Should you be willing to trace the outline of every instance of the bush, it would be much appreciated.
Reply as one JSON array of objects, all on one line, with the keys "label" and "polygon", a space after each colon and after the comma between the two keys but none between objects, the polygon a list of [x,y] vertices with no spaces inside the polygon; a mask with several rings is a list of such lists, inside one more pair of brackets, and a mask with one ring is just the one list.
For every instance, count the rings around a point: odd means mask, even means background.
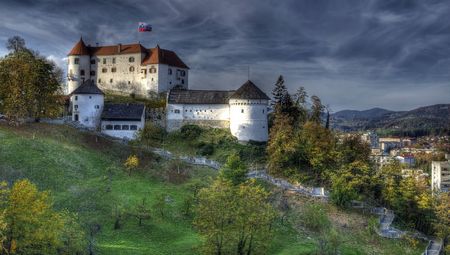
[{"label": "bush", "polygon": [[202,132],[202,130],[199,126],[195,125],[185,125],[181,127],[180,132],[182,137],[191,141],[199,137]]},{"label": "bush", "polygon": [[320,205],[316,204],[308,204],[307,206],[306,204],[303,212],[301,216],[302,224],[309,229],[313,231],[320,232],[326,231],[331,225],[331,223],[327,215],[324,207]]},{"label": "bush", "polygon": [[214,152],[214,146],[211,144],[200,143],[202,144],[197,147],[199,148],[198,153],[199,155],[206,156],[212,155]]}]

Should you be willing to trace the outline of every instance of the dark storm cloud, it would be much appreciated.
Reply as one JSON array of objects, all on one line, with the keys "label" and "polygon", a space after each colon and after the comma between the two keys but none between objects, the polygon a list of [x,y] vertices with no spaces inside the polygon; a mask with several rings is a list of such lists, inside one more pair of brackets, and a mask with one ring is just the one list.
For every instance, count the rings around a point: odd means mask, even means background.
[{"label": "dark storm cloud", "polygon": [[[365,108],[377,106],[395,109],[407,109],[422,105],[450,102],[450,2],[430,0],[395,0],[387,1],[365,0],[321,1],[316,0],[288,1],[264,0],[242,0],[222,1],[214,0],[106,1],[58,1],[54,0],[12,1],[0,0],[0,43],[4,44],[8,37],[18,34],[25,38],[29,46],[39,51],[63,66],[65,56],[81,34],[86,42],[103,44],[140,42],[150,48],[158,43],[161,47],[175,50],[191,68],[189,85],[194,88],[234,89],[246,80],[249,66],[252,79],[269,93],[274,82],[279,74],[283,74],[290,90],[294,91],[300,86],[305,86],[310,93],[318,95],[335,110],[346,108]],[[154,32],[142,34],[137,33],[138,21],[151,22]],[[0,55],[7,51],[0,47]]]}]

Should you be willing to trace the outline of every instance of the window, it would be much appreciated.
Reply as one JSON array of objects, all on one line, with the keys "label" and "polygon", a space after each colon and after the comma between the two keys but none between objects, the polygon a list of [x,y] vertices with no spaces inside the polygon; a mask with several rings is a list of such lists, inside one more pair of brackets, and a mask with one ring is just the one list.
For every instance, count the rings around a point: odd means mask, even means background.
[{"label": "window", "polygon": [[170,67],[168,70],[168,75],[172,75],[172,69]]},{"label": "window", "polygon": [[174,112],[178,114],[180,113],[180,110],[179,109],[175,109],[175,111]]},{"label": "window", "polygon": [[96,62],[95,59],[91,59],[90,62],[93,66]]},{"label": "window", "polygon": [[78,96],[75,96],[75,101],[78,100]]},{"label": "window", "polygon": [[129,60],[130,63],[132,63],[136,60],[135,59],[134,57],[130,57]]},{"label": "window", "polygon": [[116,63],[116,59],[114,58],[112,58],[112,63],[115,64]]},{"label": "window", "polygon": [[129,72],[134,72],[135,70],[135,69],[132,65],[129,69]]},{"label": "window", "polygon": [[78,109],[78,105],[74,105],[74,109]]},{"label": "window", "polygon": [[102,68],[102,73],[106,73],[107,72],[107,68]]},{"label": "window", "polygon": [[101,83],[101,79],[98,79],[98,83]]},{"label": "window", "polygon": [[141,69],[141,74],[143,74],[143,77],[141,78],[145,78],[147,73],[147,70],[145,69]]},{"label": "window", "polygon": [[75,58],[74,60],[74,64],[78,65],[79,63],[79,58]]},{"label": "window", "polygon": [[113,79],[111,77],[110,82],[111,83],[113,83]]},{"label": "window", "polygon": [[106,58],[103,58],[103,64],[106,64],[107,60]]},{"label": "window", "polygon": [[156,73],[156,68],[152,66],[149,70],[149,73]]},{"label": "window", "polygon": [[122,125],[122,130],[129,130],[129,125]]},{"label": "window", "polygon": [[96,74],[96,72],[94,71],[90,71],[90,75],[93,76],[97,75]]},{"label": "window", "polygon": [[114,130],[121,130],[121,125],[114,125]]},{"label": "window", "polygon": [[181,83],[184,84],[184,79],[183,80],[182,78]]},{"label": "window", "polygon": [[128,84],[131,84],[131,81],[128,81]]},{"label": "window", "polygon": [[241,113],[244,113],[244,109],[241,109]]},{"label": "window", "polygon": [[82,68],[80,71],[80,75],[83,76],[85,75],[85,72]]},{"label": "window", "polygon": [[105,129],[108,130],[112,130],[113,128],[113,126],[111,125],[106,125]]},{"label": "window", "polygon": [[100,108],[99,105],[95,105],[95,109],[99,109]]},{"label": "window", "polygon": [[116,71],[116,67],[112,67],[114,68],[111,68],[111,72],[115,73]]},{"label": "window", "polygon": [[265,113],[265,110],[263,108],[262,113]]},{"label": "window", "polygon": [[92,96],[89,96],[89,99],[92,99]]},{"label": "window", "polygon": [[130,130],[137,130],[137,125],[131,125],[130,128]]}]

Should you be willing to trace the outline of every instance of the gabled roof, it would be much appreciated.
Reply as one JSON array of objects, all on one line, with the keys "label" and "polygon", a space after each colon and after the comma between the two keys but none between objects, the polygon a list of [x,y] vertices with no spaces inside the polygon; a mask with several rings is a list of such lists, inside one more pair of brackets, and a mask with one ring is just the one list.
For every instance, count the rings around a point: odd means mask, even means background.
[{"label": "gabled roof", "polygon": [[82,36],[80,39],[75,45],[69,53],[68,55],[89,55],[89,51],[84,42],[82,38]]},{"label": "gabled roof", "polygon": [[76,94],[104,94],[95,84],[92,80],[90,80],[90,79],[86,81],[72,92],[71,95]]},{"label": "gabled roof", "polygon": [[233,95],[231,95],[230,99],[257,99],[270,100],[270,98],[260,89],[252,82],[249,80],[245,83],[237,90],[235,92]]},{"label": "gabled roof", "polygon": [[142,62],[142,65],[157,64],[166,64],[170,66],[172,66],[189,69],[189,68],[178,56],[175,52],[169,50],[163,49],[161,49],[158,44],[155,48],[148,49],[147,51],[147,55]]},{"label": "gabled roof", "polygon": [[[104,55],[112,55],[129,54],[142,53],[146,53],[147,49],[146,49],[139,43],[135,44],[125,44],[105,46],[94,46],[96,47],[90,46],[88,48],[89,50],[91,55],[101,56]],[[119,52],[119,48],[120,46],[120,50]]]},{"label": "gabled roof", "polygon": [[101,118],[103,120],[115,120],[132,121],[132,120],[136,121],[140,121],[142,116],[144,112],[145,107],[144,104],[116,104],[108,103],[104,105],[104,106]]},{"label": "gabled roof", "polygon": [[174,89],[169,91],[168,100],[168,104],[228,104],[230,96],[235,92],[233,91],[223,91],[201,90],[192,90]]}]

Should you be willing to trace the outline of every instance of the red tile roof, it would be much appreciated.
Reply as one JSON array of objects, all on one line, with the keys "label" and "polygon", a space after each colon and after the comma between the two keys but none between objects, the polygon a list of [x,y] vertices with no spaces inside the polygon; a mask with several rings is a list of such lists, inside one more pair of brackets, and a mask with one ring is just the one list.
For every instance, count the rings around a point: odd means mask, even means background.
[{"label": "red tile roof", "polygon": [[69,53],[68,55],[89,55],[89,51],[84,42],[81,37],[80,39],[72,49]]},{"label": "red tile roof", "polygon": [[92,55],[101,56],[112,55],[129,54],[142,53],[146,55],[142,61],[142,65],[157,64],[166,64],[172,66],[189,69],[189,68],[178,56],[175,52],[165,49],[161,49],[158,44],[155,48],[145,49],[140,43],[132,44],[104,46],[86,46],[82,39],[81,39],[73,48],[68,55]]}]

